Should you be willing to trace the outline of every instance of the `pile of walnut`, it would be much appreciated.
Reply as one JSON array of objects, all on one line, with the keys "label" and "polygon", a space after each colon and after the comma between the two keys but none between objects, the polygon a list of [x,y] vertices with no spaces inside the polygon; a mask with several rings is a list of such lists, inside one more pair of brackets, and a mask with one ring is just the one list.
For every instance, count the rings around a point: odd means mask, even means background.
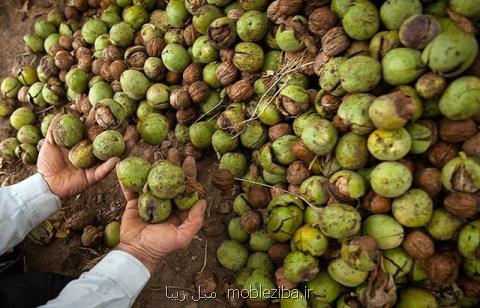
[{"label": "pile of walnut", "polygon": [[[40,142],[56,112],[65,109],[69,113],[54,124],[55,142],[71,151],[71,164],[84,168],[125,152],[121,134],[127,124],[135,124],[144,142],[161,146],[174,142],[185,145],[185,155],[200,159],[204,155],[215,155],[220,161],[211,181],[225,192],[240,184],[243,192],[236,197],[227,230],[230,239],[218,246],[217,260],[236,275],[225,288],[238,291],[287,289],[298,294],[280,300],[275,292],[250,292],[250,298],[227,297],[233,306],[329,307],[334,306],[400,307],[477,306],[480,302],[480,132],[480,62],[476,23],[480,18],[480,0],[370,0],[237,0],[78,0],[61,12],[57,8],[35,24],[35,33],[24,37],[28,49],[43,56],[38,67],[21,67],[1,83],[0,115],[8,118],[18,134],[1,142],[0,155],[7,160],[35,164]],[[204,273],[196,278],[195,285],[208,294],[216,288],[215,275]],[[221,218],[205,226],[206,234],[222,232]],[[37,111],[52,107],[51,114],[37,120]],[[98,229],[89,228],[88,232],[97,240]],[[134,173],[126,180],[140,176]]]}]

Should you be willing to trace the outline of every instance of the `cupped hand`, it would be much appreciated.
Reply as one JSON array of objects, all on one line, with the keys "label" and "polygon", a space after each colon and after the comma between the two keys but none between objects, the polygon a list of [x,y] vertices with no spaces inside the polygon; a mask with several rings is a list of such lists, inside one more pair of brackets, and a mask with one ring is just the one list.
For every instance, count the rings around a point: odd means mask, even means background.
[{"label": "cupped hand", "polygon": [[[120,242],[116,249],[125,251],[139,259],[152,273],[159,261],[172,252],[185,248],[190,244],[193,238],[202,227],[204,219],[204,215],[207,205],[206,200],[200,200],[192,207],[188,213],[182,212],[173,212],[165,222],[157,224],[148,224],[141,219],[138,213],[138,204],[137,199],[138,195],[128,190],[120,184],[127,202],[126,208],[122,218],[120,236]],[[190,170],[189,172],[185,172],[187,179],[196,179],[196,167],[194,159],[192,157],[185,159],[183,166],[185,171]],[[178,165],[181,163],[169,155],[169,160]]]},{"label": "cupped hand", "polygon": [[[52,129],[54,125],[61,115],[59,113],[52,121],[49,127],[48,132],[40,151],[37,163],[37,170],[43,176],[49,187],[52,193],[61,198],[73,196],[92,186],[108,175],[120,160],[118,157],[114,157],[100,164],[88,169],[83,169],[77,168],[70,163],[68,157],[68,149],[62,148],[57,145],[54,140]],[[138,134],[133,126],[126,128],[125,138],[126,144],[126,153],[134,146]],[[87,130],[92,123],[92,117],[90,116],[86,123]]]}]

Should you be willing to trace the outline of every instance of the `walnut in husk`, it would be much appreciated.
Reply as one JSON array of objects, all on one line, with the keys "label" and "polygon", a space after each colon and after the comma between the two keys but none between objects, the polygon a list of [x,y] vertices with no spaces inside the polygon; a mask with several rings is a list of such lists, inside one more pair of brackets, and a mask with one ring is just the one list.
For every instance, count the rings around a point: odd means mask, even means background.
[{"label": "walnut in husk", "polygon": [[135,68],[142,68],[144,65],[148,57],[148,55],[145,47],[137,45],[138,46],[134,46],[127,49],[124,56],[126,62],[130,67]]},{"label": "walnut in husk", "polygon": [[41,245],[45,245],[49,243],[53,237],[54,233],[54,229],[52,224],[49,220],[45,220],[45,221],[31,231],[27,236],[30,240],[37,244]]},{"label": "walnut in husk", "polygon": [[365,271],[370,271],[376,268],[378,260],[380,254],[375,241],[372,237],[367,235],[355,237],[347,241],[342,244],[341,255],[342,257],[349,265],[358,270]]},{"label": "walnut in husk", "polygon": [[284,272],[283,267],[279,267],[275,273],[275,281],[278,288],[286,290],[293,289],[297,286],[297,284],[293,282],[292,282],[286,278]]},{"label": "walnut in husk", "polygon": [[268,133],[269,138],[272,142],[281,137],[287,135],[292,135],[292,130],[291,126],[287,123],[281,123],[274,125],[269,128]]},{"label": "walnut in husk", "polygon": [[103,228],[99,227],[96,227],[92,225],[89,225],[85,227],[81,236],[81,241],[83,246],[87,247],[91,247],[102,239],[103,233]]},{"label": "walnut in husk", "polygon": [[392,275],[388,274],[379,266],[371,273],[368,279],[368,285],[364,293],[359,299],[363,305],[369,308],[376,308],[391,307],[396,302],[397,296],[397,290],[395,282]]},{"label": "walnut in husk", "polygon": [[207,36],[209,41],[212,46],[218,49],[228,48],[234,43],[237,37],[235,26],[235,21],[228,17],[222,17],[213,21],[209,26],[207,32]]}]

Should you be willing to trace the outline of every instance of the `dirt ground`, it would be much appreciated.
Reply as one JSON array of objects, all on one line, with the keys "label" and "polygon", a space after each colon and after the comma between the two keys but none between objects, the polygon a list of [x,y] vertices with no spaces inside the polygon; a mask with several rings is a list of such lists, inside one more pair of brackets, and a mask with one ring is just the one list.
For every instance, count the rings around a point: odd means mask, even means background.
[{"label": "dirt ground", "polygon": [[[137,300],[134,307],[190,307],[227,307],[220,295],[224,279],[232,278],[230,274],[225,271],[216,260],[215,253],[217,247],[225,237],[225,231],[215,236],[207,234],[202,230],[189,248],[173,254],[162,262]],[[33,31],[33,23],[36,17],[47,10],[42,6],[56,1],[29,0],[30,8],[26,15],[22,11],[23,0],[0,0],[0,78],[7,76],[13,67],[34,63],[36,57],[24,53],[23,35]],[[81,249],[80,233],[72,231],[67,239],[54,238],[50,244],[44,246],[38,245],[28,240],[24,240],[26,270],[31,272],[48,271],[78,276],[85,269],[89,261],[107,252],[104,247],[99,246],[92,250]],[[125,204],[115,174],[112,173],[100,183],[77,196],[63,201],[64,214],[67,218],[79,210],[86,209],[95,213],[95,225],[102,225],[120,218]],[[166,297],[166,286],[170,286],[170,293],[193,288],[193,278],[203,267],[205,271],[212,271],[216,273],[219,282],[216,290],[219,295],[216,300],[174,302]],[[209,207],[208,214],[212,217],[220,217],[224,223],[228,221],[228,214],[221,214],[225,208],[226,201],[217,189],[210,185],[209,178],[214,161],[213,154],[198,162],[200,181],[205,185]],[[14,184],[37,172],[35,166],[27,167],[20,163],[12,163],[0,162],[0,182],[2,186]],[[7,119],[0,119],[0,139],[16,134]],[[140,155],[147,147],[139,141],[132,153]],[[159,152],[158,147],[152,150]],[[44,115],[39,114],[39,120]]]}]

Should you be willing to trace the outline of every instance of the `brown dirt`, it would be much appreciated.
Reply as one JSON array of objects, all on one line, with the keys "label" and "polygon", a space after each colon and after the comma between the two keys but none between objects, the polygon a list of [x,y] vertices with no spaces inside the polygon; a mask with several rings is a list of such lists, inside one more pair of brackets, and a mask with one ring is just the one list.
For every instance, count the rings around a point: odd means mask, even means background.
[{"label": "brown dirt", "polygon": [[[191,301],[175,302],[166,298],[165,289],[166,285],[188,289],[192,289],[194,276],[204,265],[205,246],[208,241],[206,269],[215,272],[218,279],[217,294],[221,294],[222,282],[225,278],[232,277],[220,265],[216,259],[215,252],[219,244],[226,236],[222,234],[215,237],[208,237],[202,230],[188,249],[174,253],[162,262],[137,300],[134,307],[212,307],[223,307],[228,306],[221,302],[222,296],[218,296],[220,301],[206,300],[195,303]],[[33,30],[33,23],[36,15],[46,11],[41,5],[49,5],[48,0],[29,1],[31,8],[26,17],[20,11],[24,1],[16,0],[1,0],[0,6],[0,78],[8,75],[13,67],[30,64],[36,60],[34,56],[24,54],[23,36]],[[67,239],[53,239],[50,244],[43,246],[38,245],[26,239],[23,244],[26,252],[25,262],[27,271],[48,271],[72,275],[79,275],[85,269],[86,261],[94,259],[97,253],[101,255],[107,251],[104,247],[97,247],[93,250],[81,249],[80,233],[72,231]],[[96,214],[95,225],[103,225],[120,217],[125,204],[115,174],[110,174],[107,178],[94,187],[75,197],[63,201],[64,212],[67,217],[79,210],[87,208]],[[221,215],[224,222],[228,221],[228,215],[220,214],[220,208],[225,206],[226,201],[217,189],[211,186],[209,179],[214,161],[213,154],[198,163],[200,180],[206,187],[210,215]],[[35,173],[35,166],[25,167],[19,162],[11,164],[0,162],[0,184],[7,185],[14,184]],[[7,119],[0,119],[0,139],[15,135],[15,131],[10,125]],[[147,148],[143,143],[139,141],[133,153],[141,154]]]}]

